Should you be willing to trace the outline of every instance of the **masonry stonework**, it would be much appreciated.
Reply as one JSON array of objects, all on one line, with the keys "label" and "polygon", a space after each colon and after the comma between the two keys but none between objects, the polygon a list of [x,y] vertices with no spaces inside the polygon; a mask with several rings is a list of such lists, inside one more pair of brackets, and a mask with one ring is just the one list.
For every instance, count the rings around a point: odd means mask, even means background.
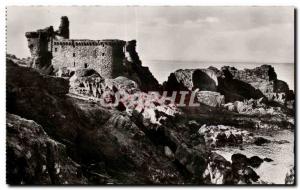
[{"label": "masonry stonework", "polygon": [[88,68],[96,70],[103,78],[115,78],[119,76],[124,76],[137,82],[142,91],[157,90],[160,86],[158,82],[147,67],[143,66],[136,51],[136,40],[126,41],[115,39],[100,40],[78,39],[69,39],[70,35],[69,26],[69,21],[67,17],[63,16],[60,23],[59,29],[55,31],[52,26],[39,30],[31,32],[26,32],[25,36],[26,36],[32,59],[30,66],[38,70],[42,73],[52,75],[63,76],[63,71],[74,71],[79,68]]},{"label": "masonry stonework", "polygon": [[[123,63],[125,56],[126,46],[126,42],[122,40],[91,40],[69,39],[69,19],[64,15],[61,19],[61,23],[58,30],[54,31],[52,26],[42,30],[38,30],[35,32],[27,32],[25,35],[28,41],[28,46],[30,50],[31,56],[33,59],[34,65],[42,64],[47,65],[52,65],[54,69],[58,69],[66,67],[71,68],[88,68],[95,69],[99,74],[105,78],[113,78],[118,76],[125,70]],[[40,67],[34,67],[38,69]]]},{"label": "masonry stonework", "polygon": [[102,76],[106,78],[112,78],[118,76],[122,70],[122,62],[125,56],[124,47],[126,42],[119,40],[53,40],[52,56],[53,55],[52,63],[55,68],[69,67],[80,68],[91,68],[96,70]]}]

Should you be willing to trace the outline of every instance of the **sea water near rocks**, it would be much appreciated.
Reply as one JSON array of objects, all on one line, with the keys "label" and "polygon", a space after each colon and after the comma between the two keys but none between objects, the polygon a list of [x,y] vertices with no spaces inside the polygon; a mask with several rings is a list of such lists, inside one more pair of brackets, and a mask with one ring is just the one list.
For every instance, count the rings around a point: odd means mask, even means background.
[{"label": "sea water near rocks", "polygon": [[[230,66],[235,67],[238,69],[245,69],[243,68],[251,69],[266,64],[273,66],[279,80],[282,80],[288,83],[290,89],[294,90],[294,63],[272,63],[250,62],[216,62],[194,61],[176,61],[156,60],[151,60],[147,61],[143,61],[144,65],[148,66],[158,81],[161,83],[167,80],[170,73],[175,71],[179,69],[189,69],[204,68],[208,68],[210,65],[219,69],[223,66]],[[159,67],[156,66],[159,65]]]},{"label": "sea water near rocks", "polygon": [[[259,167],[255,169],[261,180],[269,183],[280,184],[284,184],[286,175],[290,168],[294,167],[294,132],[290,130],[257,130],[253,131],[254,135],[264,137],[272,141],[272,142],[261,146],[251,145],[245,145],[241,151],[239,147],[227,147],[221,148],[215,151],[224,157],[229,161],[231,161],[231,154],[241,153],[249,157],[254,156],[258,156],[261,158],[271,158],[273,162],[263,162]],[[288,83],[290,89],[294,90],[294,63],[274,63],[244,62],[215,62],[193,61],[177,61],[153,60],[149,61],[144,61],[144,64],[149,67],[154,75],[160,83],[166,81],[170,73],[180,69],[208,68],[210,65],[219,69],[223,66],[230,66],[235,67],[238,69],[245,69],[243,68],[251,69],[266,64],[273,66],[277,74],[277,78]],[[283,140],[289,141],[289,143],[280,144],[273,141],[280,141]],[[161,65],[158,68],[157,65]]]},{"label": "sea water near rocks", "polygon": [[[258,136],[265,137],[273,142],[260,146],[250,145],[243,146],[243,150],[241,150],[237,147],[227,147],[221,148],[215,151],[217,153],[221,155],[230,162],[232,154],[240,153],[245,155],[248,157],[254,156],[258,156],[261,158],[270,158],[274,161],[270,162],[264,162],[255,170],[260,177],[261,180],[269,183],[280,184],[284,184],[286,175],[290,168],[294,167],[294,156],[295,158],[294,149],[294,132],[290,130],[278,130],[273,131],[262,130],[253,131],[254,136]],[[289,142],[281,144],[277,142],[285,140]]]}]

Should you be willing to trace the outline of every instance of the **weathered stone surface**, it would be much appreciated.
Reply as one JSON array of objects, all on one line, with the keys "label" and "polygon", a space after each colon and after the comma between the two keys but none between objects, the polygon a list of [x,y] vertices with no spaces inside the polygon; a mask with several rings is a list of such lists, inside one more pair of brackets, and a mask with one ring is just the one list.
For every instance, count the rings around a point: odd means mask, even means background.
[{"label": "weathered stone surface", "polygon": [[6,130],[7,130],[7,162],[7,183],[12,185],[29,184],[87,184],[87,179],[82,174],[80,166],[67,156],[65,145],[51,139],[45,132],[41,126],[31,120],[27,120],[16,115],[11,114],[7,114]]},{"label": "weathered stone surface", "polygon": [[198,102],[212,107],[221,107],[225,102],[225,97],[219,93],[218,92],[204,91],[198,91],[196,94]]}]

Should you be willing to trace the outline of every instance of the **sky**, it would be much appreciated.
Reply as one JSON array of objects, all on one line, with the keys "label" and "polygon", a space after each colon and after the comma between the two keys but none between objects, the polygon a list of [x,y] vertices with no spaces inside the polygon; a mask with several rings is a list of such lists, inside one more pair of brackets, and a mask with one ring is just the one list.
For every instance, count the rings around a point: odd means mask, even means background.
[{"label": "sky", "polygon": [[280,63],[294,63],[294,7],[228,7],[224,6],[208,7],[142,7],[82,7],[78,6],[68,7],[7,7],[7,52],[22,57],[29,57],[29,52],[24,34],[28,31],[34,31],[52,25],[57,30],[61,16],[68,16],[70,23],[70,38],[77,39],[120,39],[127,40],[136,39],[138,52],[143,64],[149,62],[151,68],[154,60],[193,61],[232,62]]}]

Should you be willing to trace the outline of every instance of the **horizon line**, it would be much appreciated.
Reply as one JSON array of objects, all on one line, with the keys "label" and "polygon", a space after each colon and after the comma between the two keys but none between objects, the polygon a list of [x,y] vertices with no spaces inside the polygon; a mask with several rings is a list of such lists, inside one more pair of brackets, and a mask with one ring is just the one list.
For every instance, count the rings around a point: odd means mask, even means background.
[{"label": "horizon line", "polygon": [[161,61],[170,62],[174,61],[179,62],[196,62],[200,63],[204,62],[209,63],[252,63],[269,64],[293,64],[296,62],[274,62],[266,61],[268,62],[264,61],[217,61],[201,60],[180,60],[164,59],[144,59],[146,60],[141,60],[142,62],[147,61]]}]

